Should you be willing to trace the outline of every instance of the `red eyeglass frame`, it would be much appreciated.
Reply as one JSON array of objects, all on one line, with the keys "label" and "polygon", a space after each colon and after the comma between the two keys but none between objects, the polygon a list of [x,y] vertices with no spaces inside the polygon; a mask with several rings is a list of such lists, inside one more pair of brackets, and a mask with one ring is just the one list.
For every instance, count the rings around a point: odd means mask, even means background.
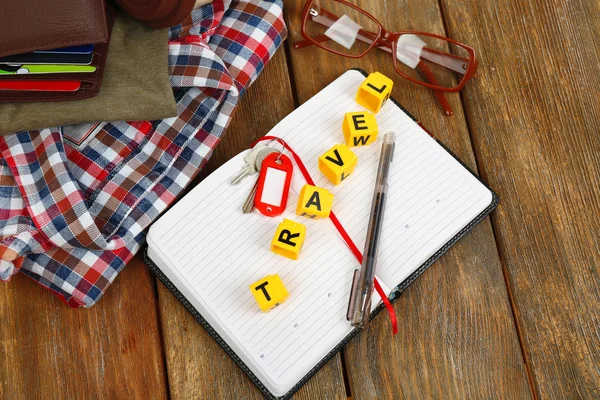
[{"label": "red eyeglass frame", "polygon": [[[324,35],[314,38],[306,34],[306,25],[309,19],[310,11],[315,0],[308,0],[305,4],[302,15],[301,35],[305,40],[294,43],[295,50],[312,45],[315,45],[327,51],[344,57],[357,59],[366,55],[372,48],[377,47],[391,54],[395,71],[404,78],[414,83],[433,89],[447,115],[453,115],[452,110],[443,93],[448,92],[459,92],[467,82],[475,74],[478,64],[475,51],[472,47],[450,38],[422,31],[408,31],[388,32],[374,16],[359,7],[344,0],[333,0],[357,11],[372,20],[379,28],[377,35],[373,36],[374,33],[362,30],[358,32],[372,42],[362,54],[353,55],[337,51],[324,46],[319,42],[331,39]],[[427,65],[422,61],[417,65],[430,83],[415,79],[402,72],[399,68],[396,52],[396,43],[399,37],[404,34],[411,34],[430,37],[446,41],[460,47],[469,53],[470,60],[450,53],[443,53],[445,55],[457,58],[469,62],[462,79],[455,87],[450,88],[437,85],[435,77]],[[320,7],[320,11],[336,21],[339,17]],[[438,50],[428,48],[428,51],[442,53]]]}]

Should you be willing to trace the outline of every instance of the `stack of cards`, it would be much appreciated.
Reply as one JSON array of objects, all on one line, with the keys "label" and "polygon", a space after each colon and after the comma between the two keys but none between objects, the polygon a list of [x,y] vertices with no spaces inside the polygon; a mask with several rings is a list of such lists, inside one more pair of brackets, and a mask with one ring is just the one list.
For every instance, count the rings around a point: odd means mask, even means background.
[{"label": "stack of cards", "polygon": [[[40,92],[77,92],[81,87],[82,80],[77,78],[78,74],[84,75],[94,73],[98,67],[93,65],[94,57],[94,45],[66,47],[57,49],[36,51],[28,53],[13,55],[0,58],[0,93],[5,91]],[[70,74],[68,80],[63,79],[64,75],[59,79],[53,79],[53,74]],[[11,79],[3,79],[9,76]],[[31,79],[34,74],[35,78]]]}]

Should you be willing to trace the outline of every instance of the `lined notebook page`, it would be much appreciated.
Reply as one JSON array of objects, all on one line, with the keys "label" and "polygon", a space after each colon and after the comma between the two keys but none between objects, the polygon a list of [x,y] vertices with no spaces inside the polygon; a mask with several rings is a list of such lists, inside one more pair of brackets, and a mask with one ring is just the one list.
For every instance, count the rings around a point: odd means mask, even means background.
[{"label": "lined notebook page", "polygon": [[[344,142],[341,126],[344,113],[365,110],[354,101],[358,87],[365,78],[359,71],[348,71],[274,128],[269,135],[281,137],[300,155],[311,174],[317,186],[325,187],[335,194],[334,211],[361,251],[364,245],[383,134],[388,131],[394,131],[397,137],[393,164],[390,173],[388,194],[377,273],[389,287],[395,287],[403,281],[470,222],[492,203],[492,193],[396,105],[390,100],[376,116],[379,128],[379,137],[374,145],[350,148],[358,155],[358,164],[354,173],[338,186],[334,186],[318,171],[318,158],[335,144]],[[293,184],[296,189],[304,183],[297,170]]]},{"label": "lined notebook page", "polygon": [[[295,216],[297,194],[291,191],[286,212],[281,217],[269,218],[258,213],[244,214],[240,210],[256,179],[247,179],[237,186],[230,185],[230,179],[243,165],[242,154],[231,160],[212,174],[180,201],[169,212],[153,225],[148,238],[152,258],[158,256],[164,264],[156,263],[170,279],[185,287],[185,291],[200,302],[199,310],[206,317],[207,312],[225,331],[224,337],[234,341],[233,347],[246,354],[240,357],[254,364],[261,370],[252,370],[270,382],[270,389],[281,394],[287,391],[352,330],[345,318],[351,283],[352,273],[359,264],[332,230],[329,220],[313,220]],[[270,243],[278,224],[284,218],[294,219],[306,225],[307,235],[299,261],[293,261],[270,252]],[[274,273],[278,273],[291,295],[286,302],[268,313],[261,312],[248,287],[257,280]],[[380,300],[376,296],[374,306]]]}]

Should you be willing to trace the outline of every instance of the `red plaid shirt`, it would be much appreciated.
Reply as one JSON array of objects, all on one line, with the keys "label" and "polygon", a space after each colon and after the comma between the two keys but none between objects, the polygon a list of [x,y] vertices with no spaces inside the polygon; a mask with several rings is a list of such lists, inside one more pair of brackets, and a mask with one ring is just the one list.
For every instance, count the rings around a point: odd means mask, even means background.
[{"label": "red plaid shirt", "polygon": [[99,299],[120,271],[139,249],[144,239],[144,231],[187,185],[209,158],[227,126],[242,93],[254,81],[286,36],[281,0],[217,0],[193,12],[190,25],[172,27],[169,54],[171,81],[176,96],[178,116],[164,120],[147,122],[107,122],[91,141],[81,149],[73,147],[63,138],[62,127],[13,134],[0,138],[0,279],[7,280],[19,270],[57,293],[73,306],[91,306]]}]

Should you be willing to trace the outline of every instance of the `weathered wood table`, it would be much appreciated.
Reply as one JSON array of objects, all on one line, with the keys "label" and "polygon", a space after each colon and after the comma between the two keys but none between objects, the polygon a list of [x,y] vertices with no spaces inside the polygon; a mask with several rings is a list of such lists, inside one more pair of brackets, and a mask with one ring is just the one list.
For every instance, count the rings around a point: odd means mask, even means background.
[{"label": "weathered wood table", "polygon": [[[401,333],[392,338],[386,314],[382,312],[367,330],[359,335],[297,394],[295,398],[556,398],[600,398],[600,15],[600,0],[471,0],[467,1],[433,0],[353,0],[393,29],[414,29],[449,36],[475,47],[481,62],[476,76],[460,94],[448,95],[456,115],[444,117],[431,91],[397,77],[393,95],[495,190],[501,198],[499,208],[421,276],[395,304]],[[51,294],[22,275],[0,288],[0,399],[118,398],[229,399],[261,398],[260,392],[163,285],[157,282],[138,256],[122,273],[99,304],[90,309],[70,310]],[[244,148],[347,69],[357,67],[394,76],[389,56],[375,50],[359,61],[345,59],[315,48],[293,50],[291,44],[299,38],[300,1],[285,1],[290,38],[254,85],[247,92],[228,132],[204,171],[204,176]]]}]

